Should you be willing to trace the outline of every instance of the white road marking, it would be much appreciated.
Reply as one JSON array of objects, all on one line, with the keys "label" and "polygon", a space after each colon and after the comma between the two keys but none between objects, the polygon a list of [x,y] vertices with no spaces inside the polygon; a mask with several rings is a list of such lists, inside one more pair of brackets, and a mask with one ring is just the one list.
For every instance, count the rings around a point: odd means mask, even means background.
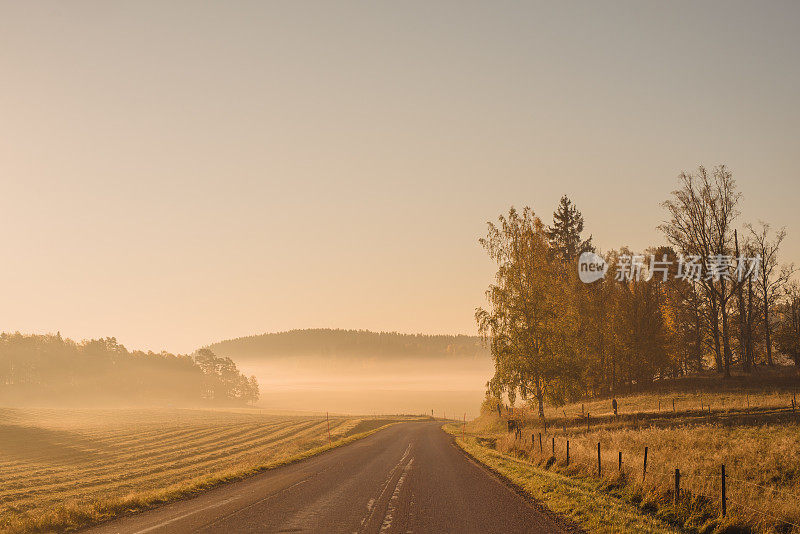
[{"label": "white road marking", "polygon": [[361,526],[362,528],[369,523],[376,510],[374,507],[375,503],[380,502],[387,490],[392,480],[397,472],[401,467],[411,452],[412,444],[410,443],[399,461],[390,472],[388,477],[380,493],[377,498],[371,498],[367,505],[368,512],[361,521]]},{"label": "white road marking", "polygon": [[390,501],[388,509],[383,521],[380,532],[387,532],[391,527],[394,514],[397,510],[397,507],[399,503],[399,499],[403,484],[413,464],[414,460],[412,457],[404,468],[403,472],[396,485]]}]

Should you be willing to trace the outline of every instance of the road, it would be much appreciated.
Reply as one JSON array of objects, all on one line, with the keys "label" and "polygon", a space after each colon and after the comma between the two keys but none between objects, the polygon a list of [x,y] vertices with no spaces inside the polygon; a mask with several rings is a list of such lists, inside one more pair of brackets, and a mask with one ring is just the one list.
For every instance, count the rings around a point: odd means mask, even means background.
[{"label": "road", "polygon": [[221,486],[195,497],[100,525],[88,531],[100,534],[286,532],[335,532],[384,533],[403,532],[514,533],[568,533],[567,527],[525,500],[493,475],[466,457],[435,422],[414,422],[394,425],[366,438],[297,463],[268,471],[241,481]]}]

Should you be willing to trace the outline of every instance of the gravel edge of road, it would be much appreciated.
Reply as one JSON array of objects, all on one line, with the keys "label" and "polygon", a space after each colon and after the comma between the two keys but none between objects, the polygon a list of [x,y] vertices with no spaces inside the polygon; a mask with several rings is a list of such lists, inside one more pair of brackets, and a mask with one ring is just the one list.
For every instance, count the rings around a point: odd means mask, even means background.
[{"label": "gravel edge of road", "polygon": [[589,534],[586,530],[577,523],[566,517],[551,510],[521,487],[506,477],[501,473],[484,464],[459,445],[456,440],[456,436],[444,429],[444,425],[442,425],[442,431],[449,436],[450,444],[463,455],[466,459],[486,472],[502,483],[532,506],[539,512],[546,516],[551,520],[562,528],[565,534]]}]

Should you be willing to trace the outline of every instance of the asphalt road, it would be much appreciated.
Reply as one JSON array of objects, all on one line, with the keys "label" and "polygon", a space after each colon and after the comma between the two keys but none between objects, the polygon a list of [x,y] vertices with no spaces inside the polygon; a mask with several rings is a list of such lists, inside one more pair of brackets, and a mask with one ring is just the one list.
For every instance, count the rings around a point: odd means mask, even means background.
[{"label": "asphalt road", "polygon": [[361,440],[300,462],[272,470],[244,480],[218,487],[193,498],[103,524],[88,531],[95,533],[171,533],[307,532],[378,533],[406,532],[435,533],[449,532],[460,533],[553,533],[567,532],[562,524],[540,511],[487,471],[466,457],[440,428],[441,424],[420,422],[395,425]]}]

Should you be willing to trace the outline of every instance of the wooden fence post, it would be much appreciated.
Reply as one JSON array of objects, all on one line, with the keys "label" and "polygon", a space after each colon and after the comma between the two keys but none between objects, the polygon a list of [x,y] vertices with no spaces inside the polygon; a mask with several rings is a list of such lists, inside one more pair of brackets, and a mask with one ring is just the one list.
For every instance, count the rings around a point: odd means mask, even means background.
[{"label": "wooden fence post", "polygon": [[602,476],[601,455],[601,446],[600,442],[598,442],[597,447],[598,468],[598,477]]},{"label": "wooden fence post", "polygon": [[555,456],[555,439],[556,438],[552,437],[552,454],[554,458]]},{"label": "wooden fence post", "polygon": [[676,507],[679,501],[680,489],[680,473],[679,468],[675,468],[675,478],[674,499],[674,503]]},{"label": "wooden fence post", "polygon": [[569,445],[570,443],[568,439],[566,442],[566,465],[569,465]]},{"label": "wooden fence post", "polygon": [[644,452],[643,473],[643,482],[644,482],[646,475],[647,462],[648,452],[648,448],[646,445]]},{"label": "wooden fence post", "polygon": [[329,440],[329,446],[333,445],[332,444],[330,431],[329,416],[328,412],[326,412],[327,431]]},{"label": "wooden fence post", "polygon": [[542,441],[542,436],[541,431],[538,435],[539,439],[540,450],[540,454],[543,454]]},{"label": "wooden fence post", "polygon": [[618,469],[621,473],[622,469],[622,451],[619,451],[618,460]]},{"label": "wooden fence post", "polygon": [[726,465],[722,464],[721,469],[721,500],[722,516],[725,517],[727,509],[726,496],[726,481],[725,466]]}]

